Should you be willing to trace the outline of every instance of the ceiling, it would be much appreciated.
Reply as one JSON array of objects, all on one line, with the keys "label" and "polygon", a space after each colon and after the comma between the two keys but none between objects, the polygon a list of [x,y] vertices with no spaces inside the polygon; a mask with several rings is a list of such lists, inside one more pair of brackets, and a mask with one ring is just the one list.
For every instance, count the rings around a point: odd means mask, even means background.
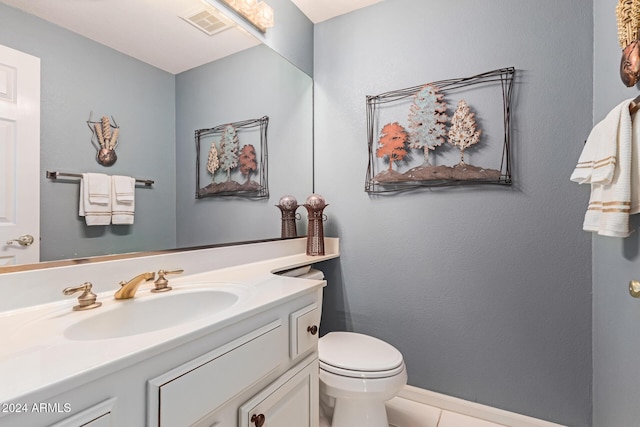
[{"label": "ceiling", "polygon": [[313,23],[318,23],[346,13],[374,4],[383,0],[291,0]]},{"label": "ceiling", "polygon": [[[235,25],[214,35],[206,34],[181,18],[202,11],[216,12],[214,8],[200,0],[108,0],[107,7],[104,0],[0,0],[7,5],[20,9],[173,74],[179,73],[259,44],[259,40]],[[317,23],[331,18],[378,2],[383,0],[292,0],[312,22]]]}]

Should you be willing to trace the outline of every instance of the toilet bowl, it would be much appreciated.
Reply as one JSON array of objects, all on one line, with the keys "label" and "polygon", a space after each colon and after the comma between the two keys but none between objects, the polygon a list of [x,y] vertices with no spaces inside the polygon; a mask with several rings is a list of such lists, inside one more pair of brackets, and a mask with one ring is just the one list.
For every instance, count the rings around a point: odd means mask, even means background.
[{"label": "toilet bowl", "polygon": [[407,373],[401,353],[388,343],[370,336],[349,332],[331,332],[319,339],[320,391],[321,408],[331,420],[331,427],[351,427],[362,425],[369,427],[389,427],[384,402],[396,396],[407,382]]}]

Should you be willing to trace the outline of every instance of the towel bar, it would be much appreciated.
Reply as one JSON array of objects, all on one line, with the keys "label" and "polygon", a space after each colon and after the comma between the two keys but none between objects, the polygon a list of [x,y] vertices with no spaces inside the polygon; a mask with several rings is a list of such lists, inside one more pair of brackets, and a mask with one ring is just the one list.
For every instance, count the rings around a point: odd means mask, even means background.
[{"label": "towel bar", "polygon": [[[82,178],[82,174],[51,171],[47,171],[45,176],[49,179],[55,180],[59,177],[65,177]],[[144,184],[146,186],[150,186],[154,184],[154,180],[146,179],[137,179],[136,177],[135,182]]]}]

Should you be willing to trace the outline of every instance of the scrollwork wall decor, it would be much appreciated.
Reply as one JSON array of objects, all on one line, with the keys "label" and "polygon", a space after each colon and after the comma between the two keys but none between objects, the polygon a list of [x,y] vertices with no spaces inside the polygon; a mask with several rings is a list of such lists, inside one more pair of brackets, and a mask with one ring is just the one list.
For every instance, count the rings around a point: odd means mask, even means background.
[{"label": "scrollwork wall decor", "polygon": [[119,127],[116,123],[114,117],[109,118],[105,116],[102,117],[100,122],[92,121],[92,112],[90,115],[87,124],[92,133],[91,142],[97,150],[96,159],[98,163],[104,166],[111,166],[116,162],[117,158],[115,149],[118,144],[119,131]]},{"label": "scrollwork wall decor", "polygon": [[510,102],[515,69],[508,67],[466,78],[444,80],[366,97],[369,158],[364,191],[371,193],[382,193],[428,187],[467,184],[512,184],[510,157]]}]

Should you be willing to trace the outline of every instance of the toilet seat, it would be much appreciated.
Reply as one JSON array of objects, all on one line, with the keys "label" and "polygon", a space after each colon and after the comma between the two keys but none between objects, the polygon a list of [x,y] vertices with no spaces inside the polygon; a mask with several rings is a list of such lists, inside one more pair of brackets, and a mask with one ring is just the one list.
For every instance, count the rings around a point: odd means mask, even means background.
[{"label": "toilet seat", "polygon": [[402,354],[394,347],[387,343],[374,337],[352,332],[331,332],[320,339],[318,344],[319,348],[320,369],[341,376],[356,378],[387,378],[400,374],[404,369]]},{"label": "toilet seat", "polygon": [[404,363],[393,369],[381,371],[361,371],[344,369],[330,365],[321,361],[319,362],[320,370],[345,377],[353,378],[372,379],[393,377],[401,373],[404,369]]}]

